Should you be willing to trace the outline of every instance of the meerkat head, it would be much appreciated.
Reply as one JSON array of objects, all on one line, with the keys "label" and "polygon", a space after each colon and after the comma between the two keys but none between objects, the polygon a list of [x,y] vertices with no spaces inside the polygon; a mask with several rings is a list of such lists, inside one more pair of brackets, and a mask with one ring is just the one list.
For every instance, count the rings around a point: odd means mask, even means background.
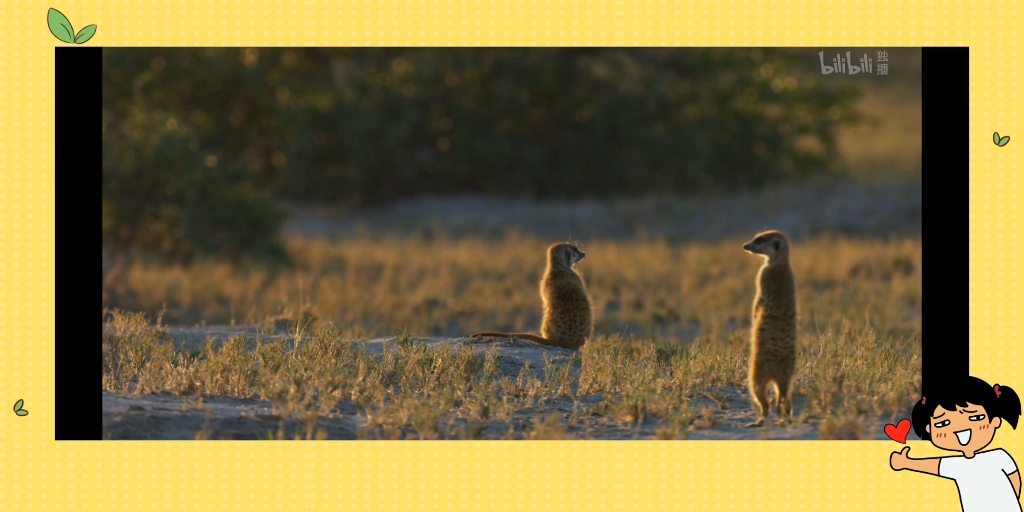
[{"label": "meerkat head", "polygon": [[750,241],[743,245],[743,249],[753,254],[757,254],[766,258],[769,263],[776,261],[781,261],[787,259],[789,250],[788,245],[788,240],[784,234],[779,231],[771,230],[762,232],[757,235]]},{"label": "meerkat head", "polygon": [[561,243],[550,246],[548,253],[550,263],[559,263],[571,268],[574,265],[580,261],[585,257],[585,253],[574,245],[567,243]]}]

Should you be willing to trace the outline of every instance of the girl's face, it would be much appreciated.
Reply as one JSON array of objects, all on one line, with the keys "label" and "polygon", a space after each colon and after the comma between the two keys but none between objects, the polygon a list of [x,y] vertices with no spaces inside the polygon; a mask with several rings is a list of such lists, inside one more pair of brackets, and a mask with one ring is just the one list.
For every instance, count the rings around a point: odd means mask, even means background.
[{"label": "girl's face", "polygon": [[941,405],[937,406],[930,419],[928,428],[933,444],[938,447],[946,450],[963,452],[966,457],[973,457],[975,453],[990,444],[994,436],[995,431],[1001,424],[1001,418],[990,418],[984,408],[968,402],[966,407],[956,406],[956,410],[951,411],[944,409]]}]

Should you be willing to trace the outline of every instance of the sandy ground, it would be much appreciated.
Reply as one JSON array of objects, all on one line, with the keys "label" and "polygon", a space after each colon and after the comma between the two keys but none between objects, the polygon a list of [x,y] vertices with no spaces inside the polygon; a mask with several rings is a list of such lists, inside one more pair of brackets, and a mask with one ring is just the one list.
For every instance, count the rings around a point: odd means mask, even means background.
[{"label": "sandy ground", "polygon": [[[297,419],[279,416],[271,403],[263,400],[226,397],[185,397],[168,394],[148,395],[123,395],[103,391],[103,428],[105,437],[112,439],[147,439],[172,440],[201,438],[218,439],[258,439],[282,432],[286,439],[304,435],[305,423]],[[685,435],[690,440],[710,439],[725,440],[756,439],[818,439],[819,419],[777,427],[773,415],[763,428],[749,428],[745,426],[756,419],[745,390],[723,387],[727,408],[723,410],[709,397],[694,397],[689,406],[698,411],[710,406],[716,408],[714,424],[707,426],[699,418]],[[456,338],[420,338],[416,340],[432,344],[447,343],[457,346],[468,343],[475,351],[486,352],[497,344],[501,352],[500,373],[515,377],[527,362],[539,373],[543,367],[543,355],[556,362],[572,356],[570,350],[540,346],[529,341],[512,340]],[[567,432],[572,438],[617,440],[654,438],[656,430],[666,426],[652,417],[637,425],[624,425],[599,415],[583,413],[576,425]],[[575,398],[562,397],[517,411],[511,422],[518,437],[531,430],[536,419],[555,415],[565,421],[575,411],[588,410],[601,402],[600,394]],[[210,335],[217,344],[236,334],[246,334],[251,347],[255,347],[256,328],[250,327],[205,326],[201,327],[170,327],[169,334],[177,344],[190,349],[198,348]],[[317,424],[326,432],[328,439],[355,439],[362,422],[355,408],[343,402]],[[867,439],[887,439],[883,433],[884,419],[872,419],[863,435]],[[508,432],[509,423],[485,425],[482,438],[499,439]],[[385,343],[394,343],[393,337],[353,342],[363,344],[371,354],[380,354]],[[794,396],[795,413],[798,417],[807,398]],[[265,341],[290,339],[285,335],[264,336]]]}]

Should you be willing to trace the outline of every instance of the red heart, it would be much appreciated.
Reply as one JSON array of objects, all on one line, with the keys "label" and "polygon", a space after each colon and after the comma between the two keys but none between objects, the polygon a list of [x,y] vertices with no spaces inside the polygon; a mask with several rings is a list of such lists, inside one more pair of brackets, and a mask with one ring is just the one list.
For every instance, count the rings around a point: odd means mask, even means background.
[{"label": "red heart", "polygon": [[911,427],[911,422],[907,419],[903,419],[899,421],[897,426],[890,424],[885,425],[884,430],[887,436],[891,439],[900,443],[905,444],[907,435]]}]

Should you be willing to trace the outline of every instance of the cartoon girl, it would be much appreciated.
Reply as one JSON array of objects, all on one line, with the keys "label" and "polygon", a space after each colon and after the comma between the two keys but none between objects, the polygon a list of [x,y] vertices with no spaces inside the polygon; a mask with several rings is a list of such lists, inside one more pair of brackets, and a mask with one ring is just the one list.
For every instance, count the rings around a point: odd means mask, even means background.
[{"label": "cartoon girl", "polygon": [[1022,411],[1019,396],[1009,387],[989,384],[975,377],[968,377],[959,384],[923,397],[913,408],[911,421],[915,432],[921,439],[928,440],[941,449],[959,452],[963,455],[933,458],[915,459],[908,457],[909,446],[891,454],[890,465],[896,471],[905,469],[952,479],[957,483],[963,512],[1020,512],[1021,477],[1013,458],[1003,449],[980,451],[991,443],[997,430],[1005,421],[1015,428]]}]

